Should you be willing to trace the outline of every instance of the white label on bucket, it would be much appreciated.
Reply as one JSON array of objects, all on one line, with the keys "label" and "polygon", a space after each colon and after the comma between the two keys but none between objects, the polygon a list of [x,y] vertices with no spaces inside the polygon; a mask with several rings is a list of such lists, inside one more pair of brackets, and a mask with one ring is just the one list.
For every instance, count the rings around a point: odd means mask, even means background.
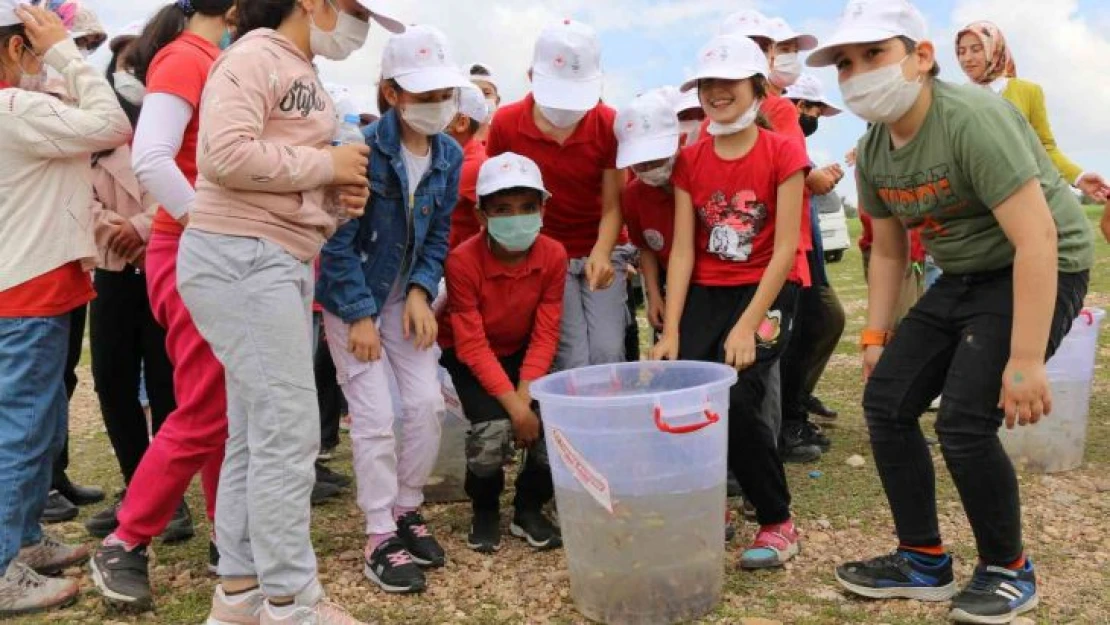
[{"label": "white label on bucket", "polygon": [[607,479],[596,470],[570,443],[560,430],[552,428],[552,440],[559,456],[575,478],[585,489],[589,495],[611,514],[613,513],[613,507],[610,489]]}]

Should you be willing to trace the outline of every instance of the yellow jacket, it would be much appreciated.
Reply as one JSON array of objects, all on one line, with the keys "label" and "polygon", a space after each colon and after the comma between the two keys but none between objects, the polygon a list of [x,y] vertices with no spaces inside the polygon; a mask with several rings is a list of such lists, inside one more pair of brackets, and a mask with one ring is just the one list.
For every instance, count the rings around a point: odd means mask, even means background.
[{"label": "yellow jacket", "polygon": [[1019,78],[1011,78],[1001,95],[1016,107],[1028,121],[1035,130],[1053,163],[1069,184],[1074,184],[1084,170],[1065,155],[1057,145],[1048,118],[1043,90],[1039,85]]}]

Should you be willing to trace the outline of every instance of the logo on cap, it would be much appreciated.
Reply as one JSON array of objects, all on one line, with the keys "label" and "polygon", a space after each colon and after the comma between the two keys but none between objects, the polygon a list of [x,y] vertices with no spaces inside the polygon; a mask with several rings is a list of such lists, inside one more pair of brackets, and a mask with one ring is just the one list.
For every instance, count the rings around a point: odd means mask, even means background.
[{"label": "logo on cap", "polygon": [[729,51],[727,46],[719,46],[721,47],[710,49],[703,55],[706,60],[718,59],[723,62],[729,58]]},{"label": "logo on cap", "polygon": [[561,55],[557,55],[553,60],[553,65],[556,67],[561,68],[565,66],[566,62],[565,58]]},{"label": "logo on cap", "polygon": [[846,10],[848,17],[855,18],[861,17],[865,11],[865,2],[857,0],[856,2],[849,4]]}]

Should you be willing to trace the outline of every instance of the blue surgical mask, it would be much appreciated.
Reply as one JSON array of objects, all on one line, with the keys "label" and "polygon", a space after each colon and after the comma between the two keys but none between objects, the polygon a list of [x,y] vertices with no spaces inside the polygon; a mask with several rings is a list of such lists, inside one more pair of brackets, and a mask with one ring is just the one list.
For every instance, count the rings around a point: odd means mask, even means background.
[{"label": "blue surgical mask", "polygon": [[509,252],[520,252],[527,251],[534,243],[542,227],[542,215],[537,212],[532,214],[502,217],[492,217],[487,220],[487,230],[492,238]]},{"label": "blue surgical mask", "polygon": [[218,45],[220,50],[225,50],[233,44],[233,38],[230,29],[225,31],[225,32]]}]

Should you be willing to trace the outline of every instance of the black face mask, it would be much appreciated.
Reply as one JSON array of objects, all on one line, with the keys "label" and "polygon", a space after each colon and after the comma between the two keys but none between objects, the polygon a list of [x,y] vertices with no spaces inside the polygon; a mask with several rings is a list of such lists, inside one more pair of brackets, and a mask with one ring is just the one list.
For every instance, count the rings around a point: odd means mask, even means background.
[{"label": "black face mask", "polygon": [[806,114],[801,114],[799,120],[800,124],[804,134],[807,137],[811,136],[818,130],[819,122],[818,117]]}]

